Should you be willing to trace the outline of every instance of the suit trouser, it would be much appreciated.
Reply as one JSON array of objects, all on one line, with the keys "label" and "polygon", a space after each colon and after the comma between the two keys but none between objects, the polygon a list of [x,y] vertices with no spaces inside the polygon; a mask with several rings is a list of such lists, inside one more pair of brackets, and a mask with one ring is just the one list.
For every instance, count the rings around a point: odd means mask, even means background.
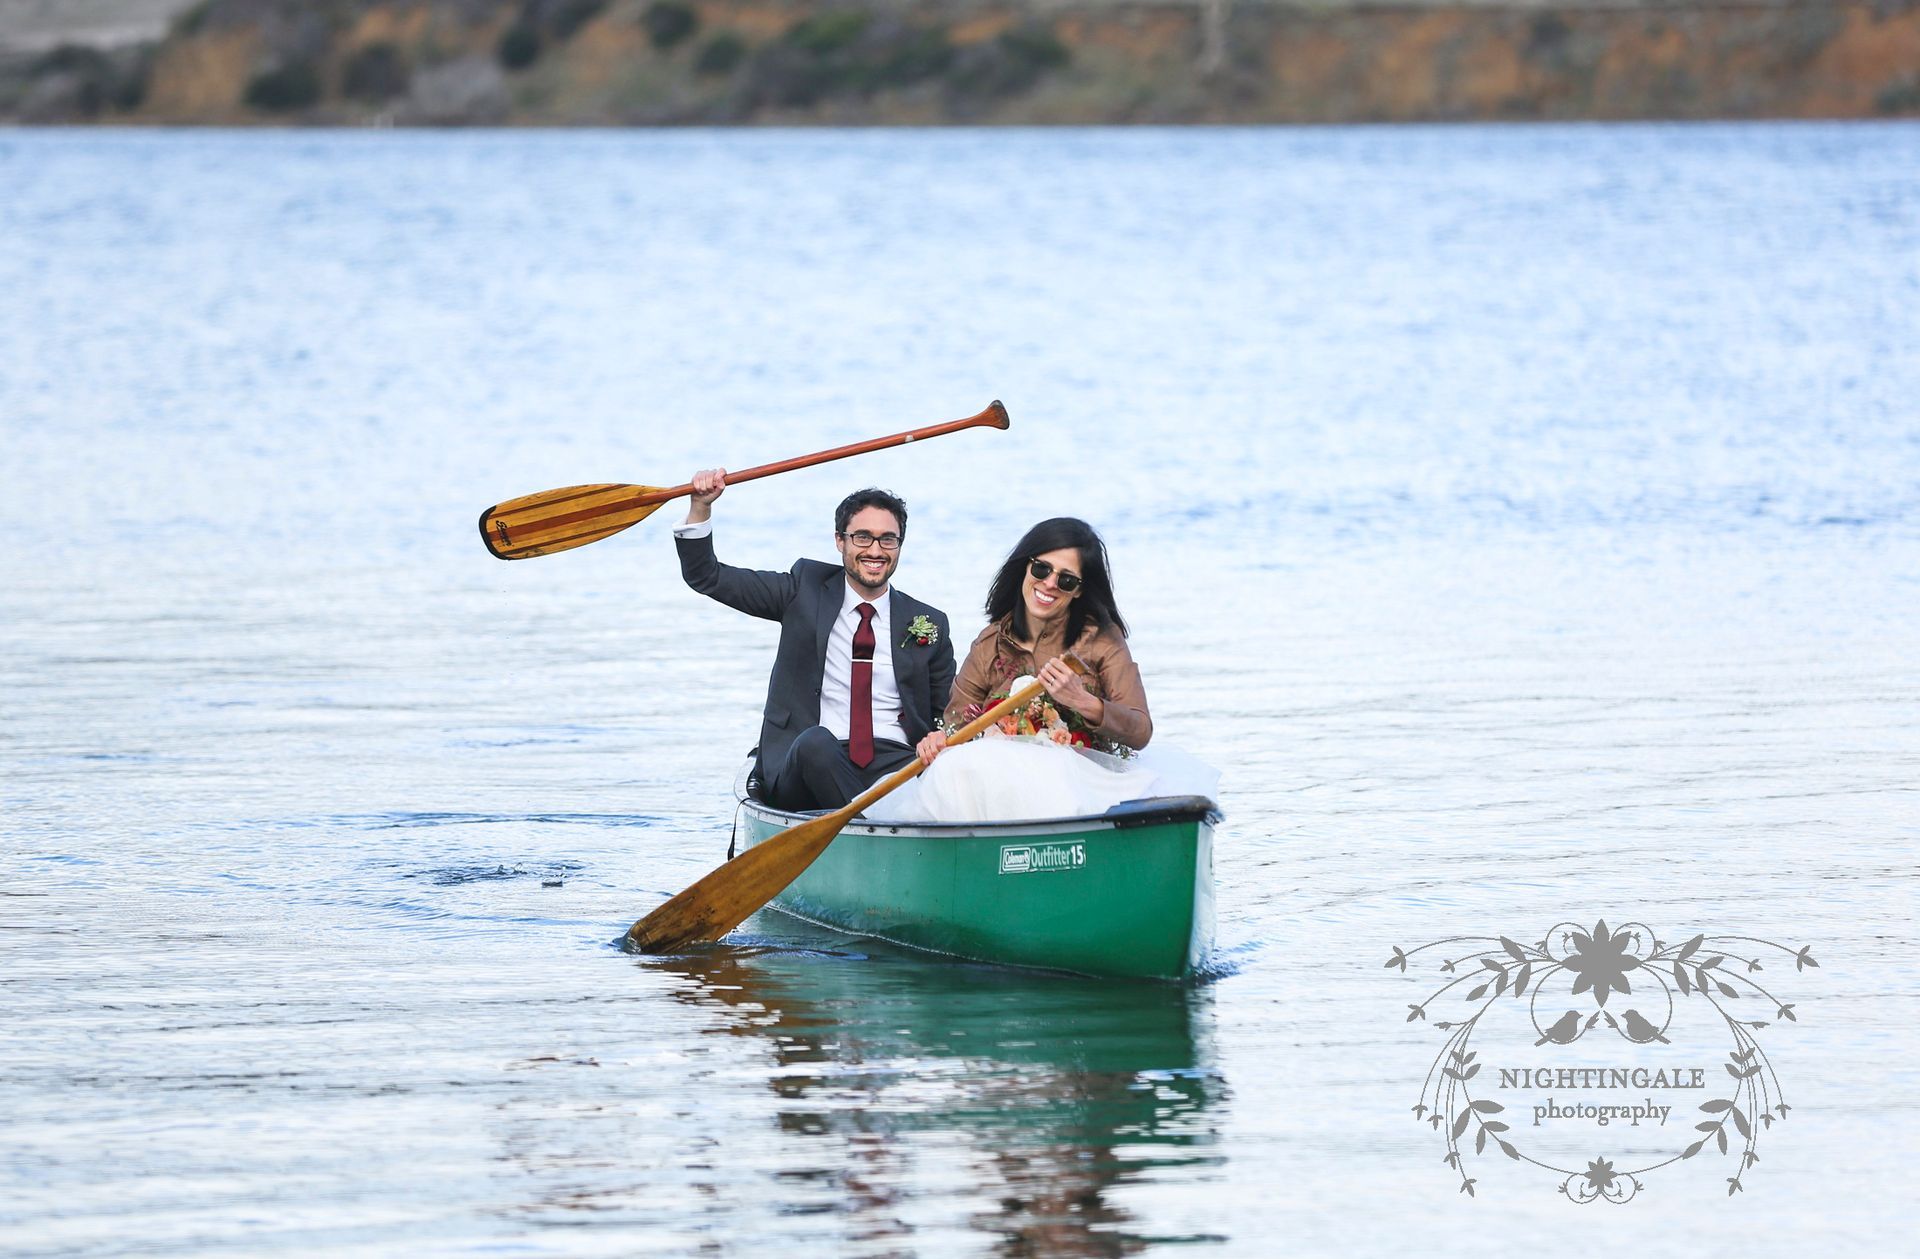
[{"label": "suit trouser", "polygon": [[763,775],[766,802],[784,810],[839,809],[885,775],[901,768],[916,757],[914,749],[895,740],[875,738],[873,759],[865,768],[854,766],[845,743],[821,725],[802,731],[792,744],[782,765]]}]

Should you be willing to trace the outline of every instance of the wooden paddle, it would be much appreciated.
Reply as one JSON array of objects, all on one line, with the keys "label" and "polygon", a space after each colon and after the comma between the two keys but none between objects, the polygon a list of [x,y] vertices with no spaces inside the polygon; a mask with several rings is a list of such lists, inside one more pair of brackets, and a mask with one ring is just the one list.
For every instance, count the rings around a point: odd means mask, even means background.
[{"label": "wooden paddle", "polygon": [[[568,550],[608,537],[644,519],[662,504],[693,492],[691,483],[665,488],[629,484],[599,484],[566,487],[511,499],[489,508],[480,515],[479,528],[484,544],[497,559],[516,560]],[[971,417],[727,474],[729,485],[980,426],[1009,428],[1010,420],[1002,403],[995,399],[985,410]]]},{"label": "wooden paddle", "polygon": [[[628,950],[652,953],[671,952],[698,941],[719,939],[781,892],[815,860],[848,823],[863,810],[920,774],[926,766],[918,760],[880,781],[841,809],[807,820],[746,851],[712,871],[634,924],[626,935]],[[1044,686],[1036,680],[953,733],[949,746],[965,743],[982,733],[1006,713],[1027,704],[1042,693]],[[1090,670],[1070,653],[1064,659],[1075,672],[1085,675]]]}]

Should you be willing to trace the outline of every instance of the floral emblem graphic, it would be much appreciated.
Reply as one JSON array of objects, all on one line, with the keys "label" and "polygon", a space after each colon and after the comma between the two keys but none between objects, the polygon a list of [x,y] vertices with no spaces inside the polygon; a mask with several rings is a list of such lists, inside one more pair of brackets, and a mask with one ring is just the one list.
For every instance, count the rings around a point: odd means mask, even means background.
[{"label": "floral emblem graphic", "polygon": [[907,627],[900,644],[903,647],[913,644],[928,646],[938,642],[939,630],[927,615],[922,614],[914,617]]},{"label": "floral emblem graphic", "polygon": [[1596,1004],[1605,1007],[1610,989],[1626,994],[1632,992],[1625,972],[1640,966],[1639,959],[1627,952],[1631,942],[1627,934],[1610,935],[1605,924],[1601,921],[1590,935],[1574,931],[1570,937],[1575,950],[1562,964],[1579,975],[1569,990],[1574,994],[1592,989]]},{"label": "floral emblem graphic", "polygon": [[[1602,920],[1589,929],[1562,922],[1530,945],[1506,936],[1449,938],[1405,950],[1395,946],[1384,966],[1407,973],[1418,955],[1442,950],[1438,970],[1445,980],[1405,1016],[1446,1033],[1412,1113],[1444,1136],[1446,1164],[1460,1176],[1460,1191],[1475,1197],[1478,1179],[1466,1171],[1466,1140],[1471,1133],[1473,1156],[1485,1155],[1490,1146],[1510,1160],[1543,1169],[1560,1177],[1560,1192],[1575,1203],[1631,1201],[1644,1187],[1643,1175],[1712,1151],[1735,1158],[1726,1193],[1742,1192],[1744,1174],[1758,1162],[1759,1137],[1790,1113],[1779,1078],[1755,1033],[1781,1022],[1798,1022],[1793,1006],[1762,984],[1763,956],[1777,950],[1792,959],[1796,973],[1818,965],[1809,946],[1796,949],[1753,937],[1696,935],[1675,945],[1660,940],[1642,923],[1611,928]],[[1472,1038],[1506,1009],[1522,1012],[1532,1027],[1515,1044],[1548,1053],[1593,1034],[1616,1046],[1673,1045],[1677,1012],[1700,1011],[1709,1026],[1723,1026],[1732,1043],[1722,1062],[1728,1092],[1697,1104],[1692,1141],[1641,1166],[1623,1167],[1619,1157],[1593,1156],[1584,1168],[1559,1165],[1555,1157],[1527,1153],[1513,1133],[1507,1105],[1493,1098]],[[1534,1128],[1547,1118],[1597,1118],[1603,1132],[1610,1119],[1664,1125],[1674,1106],[1571,1104],[1563,1110],[1551,1096],[1545,1108],[1534,1107]],[[1644,1088],[1652,1070],[1589,1068],[1500,1070],[1501,1087],[1517,1087],[1539,1074],[1579,1088],[1578,1080],[1633,1077],[1633,1088]],[[1653,1086],[1713,1092],[1708,1069],[1671,1072],[1663,1066]],[[1429,1010],[1447,1010],[1441,1001],[1465,1005],[1461,1018],[1429,1019]]]}]

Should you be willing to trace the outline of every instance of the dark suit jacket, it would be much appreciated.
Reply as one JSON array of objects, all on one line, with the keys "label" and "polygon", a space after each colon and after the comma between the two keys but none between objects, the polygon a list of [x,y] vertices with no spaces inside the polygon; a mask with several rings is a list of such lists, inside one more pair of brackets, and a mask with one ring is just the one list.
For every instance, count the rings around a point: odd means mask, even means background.
[{"label": "dark suit jacket", "polygon": [[[820,723],[821,692],[828,635],[846,597],[845,572],[840,566],[801,558],[786,573],[738,568],[718,562],[711,537],[675,538],[684,578],[691,588],[737,610],[782,624],[779,645],[770,678],[757,753],[761,776],[783,764],[792,743],[801,731]],[[955,658],[946,614],[893,588],[889,592],[892,664],[901,706],[901,726],[914,744],[931,731],[946,709],[955,672]],[[920,614],[928,617],[939,630],[934,643],[925,646],[906,638],[907,625]]]}]

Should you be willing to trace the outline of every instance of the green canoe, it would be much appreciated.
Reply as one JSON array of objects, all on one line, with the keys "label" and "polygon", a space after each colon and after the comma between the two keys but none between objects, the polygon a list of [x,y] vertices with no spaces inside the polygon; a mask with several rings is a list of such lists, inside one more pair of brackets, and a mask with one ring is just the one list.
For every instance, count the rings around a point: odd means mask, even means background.
[{"label": "green canoe", "polygon": [[[960,959],[1105,976],[1178,980],[1194,976],[1213,940],[1212,832],[1221,815],[1211,800],[1198,795],[1130,801],[1096,816],[1003,823],[918,824],[857,821],[847,826],[812,866],[771,903],[774,908],[810,922]],[[812,815],[784,812],[740,792],[745,846],[759,844]]]}]

